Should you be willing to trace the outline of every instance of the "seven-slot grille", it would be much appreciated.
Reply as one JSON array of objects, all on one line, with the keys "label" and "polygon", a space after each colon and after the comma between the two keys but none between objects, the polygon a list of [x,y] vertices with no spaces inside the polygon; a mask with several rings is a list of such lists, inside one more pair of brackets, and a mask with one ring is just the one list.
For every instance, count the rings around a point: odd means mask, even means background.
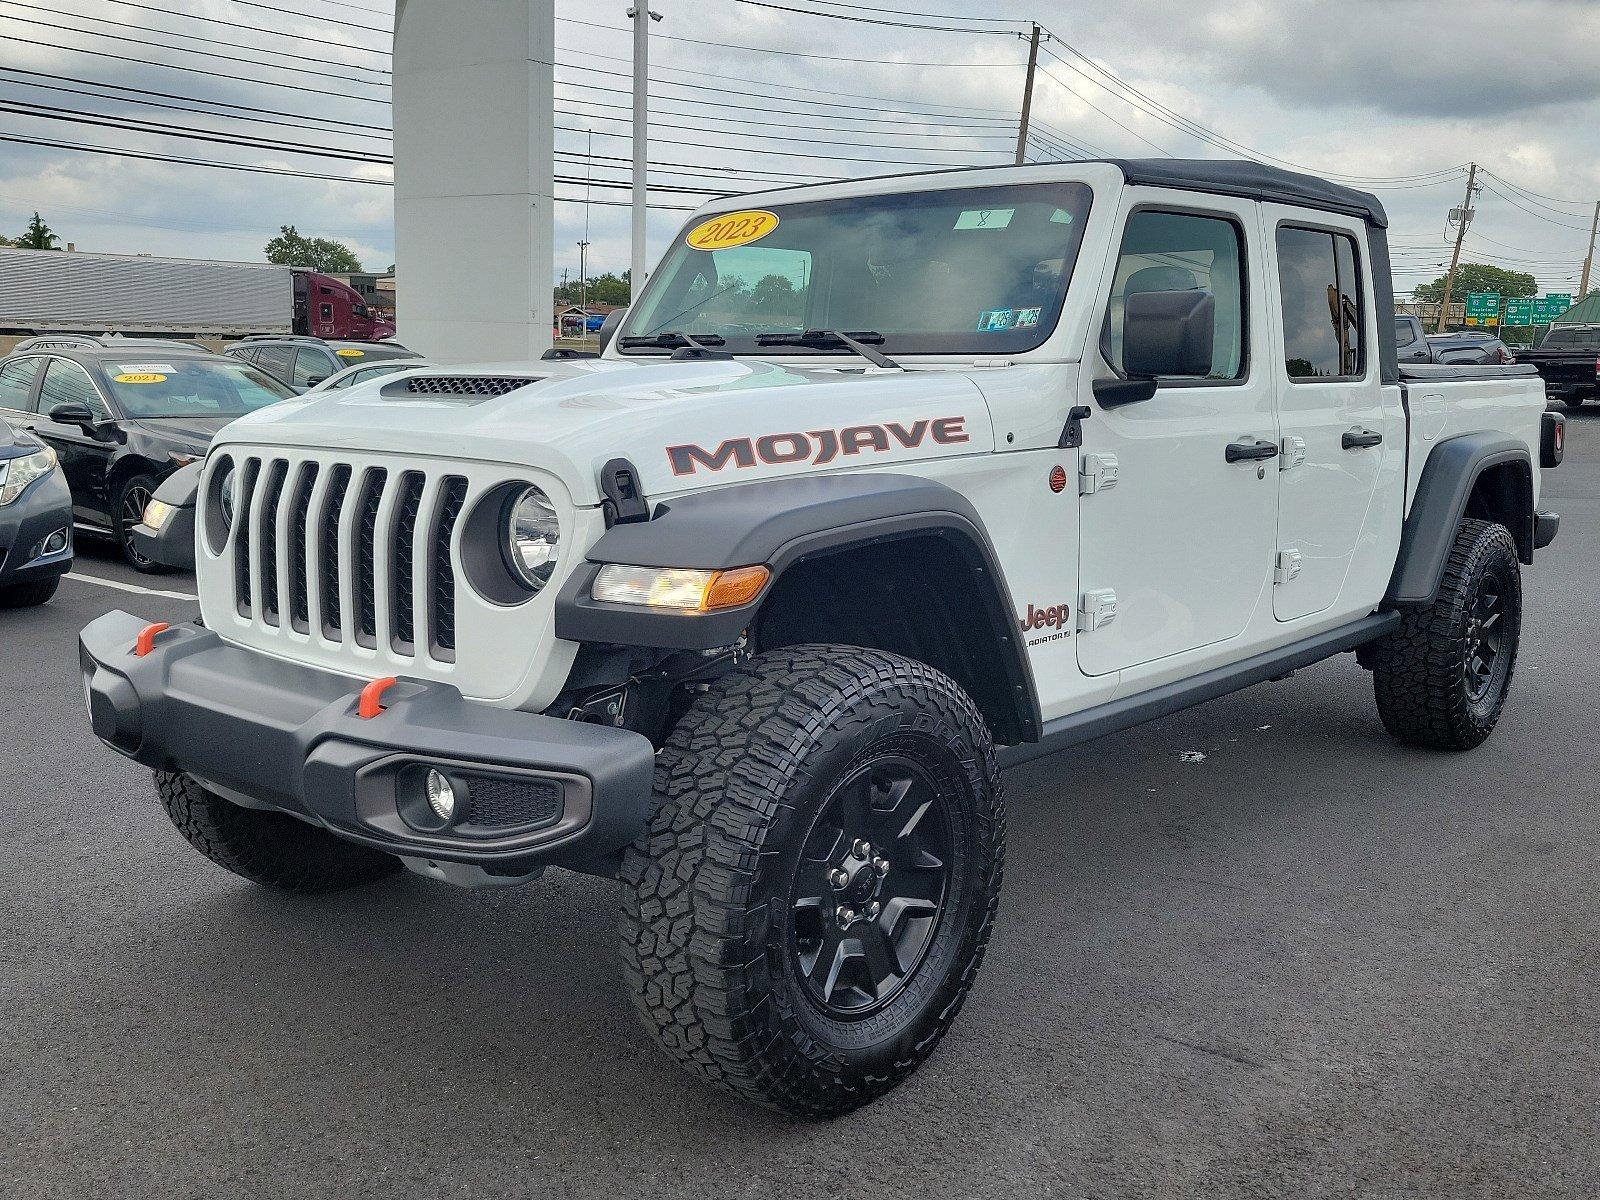
[{"label": "seven-slot grille", "polygon": [[469,488],[465,477],[415,469],[333,463],[270,454],[242,455],[234,466],[239,481],[232,522],[234,604],[239,616],[269,627],[287,627],[307,635],[315,625],[324,640],[452,663],[456,647],[456,576],[450,551]]}]

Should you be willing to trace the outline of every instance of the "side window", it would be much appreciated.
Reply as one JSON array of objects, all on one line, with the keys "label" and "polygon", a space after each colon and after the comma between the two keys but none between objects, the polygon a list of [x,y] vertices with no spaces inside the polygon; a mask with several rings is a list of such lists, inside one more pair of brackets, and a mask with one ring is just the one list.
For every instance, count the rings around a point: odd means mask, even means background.
[{"label": "side window", "polygon": [[294,386],[308,386],[315,380],[326,378],[330,374],[321,354],[315,351],[302,348],[296,353],[291,381]]},{"label": "side window", "polygon": [[1366,360],[1364,316],[1365,304],[1355,239],[1346,234],[1285,226],[1278,229],[1277,240],[1287,373],[1294,380],[1358,379],[1365,374]]},{"label": "side window", "polygon": [[39,395],[39,411],[47,415],[57,405],[68,403],[80,403],[88,406],[98,419],[105,420],[111,418],[108,408],[85,371],[75,363],[62,359],[51,359]]},{"label": "side window", "polygon": [[323,303],[319,305],[319,318],[323,321],[331,321],[333,318],[333,305],[330,303]]},{"label": "side window", "polygon": [[33,385],[43,359],[31,358],[8,363],[0,371],[0,408],[23,412],[35,411],[31,398]]},{"label": "side window", "polygon": [[257,365],[270,374],[286,382],[290,376],[294,354],[293,347],[281,345],[269,345],[260,347],[256,360]]},{"label": "side window", "polygon": [[1248,307],[1244,281],[1244,250],[1241,229],[1228,219],[1162,211],[1140,211],[1129,217],[1118,261],[1108,313],[1108,360],[1120,371],[1124,370],[1122,349],[1124,304],[1130,294],[1161,291],[1210,291],[1215,298],[1216,326],[1211,370],[1206,378],[1222,381],[1242,379],[1246,373],[1245,334]]},{"label": "side window", "polygon": [[1396,332],[1397,348],[1402,351],[1412,348],[1418,340],[1415,328],[1410,320],[1401,318],[1396,320]]}]

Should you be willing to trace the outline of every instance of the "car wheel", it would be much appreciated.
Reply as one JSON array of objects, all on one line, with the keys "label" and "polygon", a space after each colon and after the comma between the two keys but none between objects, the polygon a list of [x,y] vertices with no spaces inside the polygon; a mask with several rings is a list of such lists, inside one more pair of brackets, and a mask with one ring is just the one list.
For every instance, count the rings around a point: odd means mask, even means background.
[{"label": "car wheel", "polygon": [[139,552],[133,541],[133,528],[140,523],[145,508],[153,497],[159,481],[148,475],[137,475],[125,480],[117,490],[113,505],[113,532],[123,559],[136,570],[148,574],[169,574],[171,569],[153,561]]},{"label": "car wheel", "polygon": [[1004,809],[992,740],[972,702],[954,682],[923,664],[878,651],[808,645],[768,653],[710,685],[675,728],[657,760],[657,812],[624,861],[621,936],[625,972],[636,1007],[655,1040],[686,1069],[745,1098],[804,1117],[836,1117],[898,1086],[928,1056],[954,1019],[979,969],[997,906],[1003,859]]},{"label": "car wheel", "polygon": [[1501,717],[1511,681],[1519,645],[1522,602],[1519,559],[1511,533],[1502,525],[1469,518],[1461,521],[1435,603],[1403,611],[1401,629],[1375,645],[1369,658],[1380,716],[1386,729],[1400,742],[1442,750],[1470,749],[1485,741]]}]

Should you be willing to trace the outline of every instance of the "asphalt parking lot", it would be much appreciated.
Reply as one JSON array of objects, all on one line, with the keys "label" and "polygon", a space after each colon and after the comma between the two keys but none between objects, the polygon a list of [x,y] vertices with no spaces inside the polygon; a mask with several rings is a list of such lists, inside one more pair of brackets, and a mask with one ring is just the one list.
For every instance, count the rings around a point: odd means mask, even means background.
[{"label": "asphalt parking lot", "polygon": [[142,579],[89,548],[50,606],[0,616],[0,1194],[6,1197],[593,1196],[1594,1196],[1600,1182],[1600,737],[1600,409],[1571,418],[1568,464],[1547,478],[1546,505],[1563,513],[1562,537],[1527,575],[1525,638],[1506,721],[1480,752],[1444,757],[1400,749],[1382,734],[1366,676],[1348,657],[1010,775],[1010,850],[1001,926],[956,1032],[907,1087],[863,1112],[831,1124],[806,1126],[706,1092],[653,1050],[624,997],[614,954],[615,885],[561,873],[521,890],[469,894],[407,875],[340,897],[286,900],[226,874],[189,849],[168,824],[145,773],[98,746],[82,715],[74,639],[84,622],[117,606],[162,621],[188,618],[192,601],[122,588],[191,592],[188,578]]}]

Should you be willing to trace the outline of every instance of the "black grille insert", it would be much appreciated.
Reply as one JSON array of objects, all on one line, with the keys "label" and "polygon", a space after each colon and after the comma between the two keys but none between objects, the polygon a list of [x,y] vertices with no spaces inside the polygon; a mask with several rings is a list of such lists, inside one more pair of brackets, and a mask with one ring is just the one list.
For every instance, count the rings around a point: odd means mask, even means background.
[{"label": "black grille insert", "polygon": [[319,581],[323,632],[331,640],[339,640],[342,634],[342,618],[340,592],[339,527],[341,514],[352,476],[352,468],[347,464],[337,464],[332,469],[319,519]]},{"label": "black grille insert", "polygon": [[454,530],[460,518],[467,494],[467,480],[458,476],[450,476],[444,480],[441,488],[438,513],[434,526],[430,580],[432,634],[431,639],[434,656],[446,661],[454,661],[456,644],[455,577],[451,551]]},{"label": "black grille insert", "polygon": [[300,465],[295,485],[290,494],[290,545],[289,549],[290,593],[289,617],[292,627],[299,633],[309,633],[309,591],[307,557],[308,527],[310,523],[310,499],[319,472],[318,463],[308,462]]},{"label": "black grille insert", "polygon": [[376,577],[375,562],[377,538],[377,517],[388,473],[383,468],[372,468],[365,472],[358,497],[355,595],[356,615],[356,642],[370,648],[376,645]]},{"label": "black grille insert", "polygon": [[261,498],[259,523],[263,620],[274,626],[279,623],[280,611],[277,528],[277,518],[288,466],[283,460],[274,460],[269,467]]},{"label": "black grille insert", "polygon": [[400,476],[398,507],[391,544],[390,578],[392,582],[393,628],[393,643],[397,653],[412,654],[415,646],[414,543],[424,485],[424,475],[410,470]]},{"label": "black grille insert", "polygon": [[236,511],[232,515],[236,530],[234,551],[236,600],[237,612],[247,618],[252,613],[252,579],[250,563],[251,529],[255,507],[255,488],[259,467],[259,460],[249,459],[241,467],[235,507]]},{"label": "black grille insert", "polygon": [[562,787],[555,781],[538,779],[516,779],[484,775],[468,775],[464,779],[470,789],[464,826],[492,830],[499,830],[517,827],[534,827],[551,823],[560,817],[563,807]]},{"label": "black grille insert", "polygon": [[538,381],[532,378],[518,377],[423,376],[406,379],[405,392],[415,395],[436,395],[497,397]]}]

